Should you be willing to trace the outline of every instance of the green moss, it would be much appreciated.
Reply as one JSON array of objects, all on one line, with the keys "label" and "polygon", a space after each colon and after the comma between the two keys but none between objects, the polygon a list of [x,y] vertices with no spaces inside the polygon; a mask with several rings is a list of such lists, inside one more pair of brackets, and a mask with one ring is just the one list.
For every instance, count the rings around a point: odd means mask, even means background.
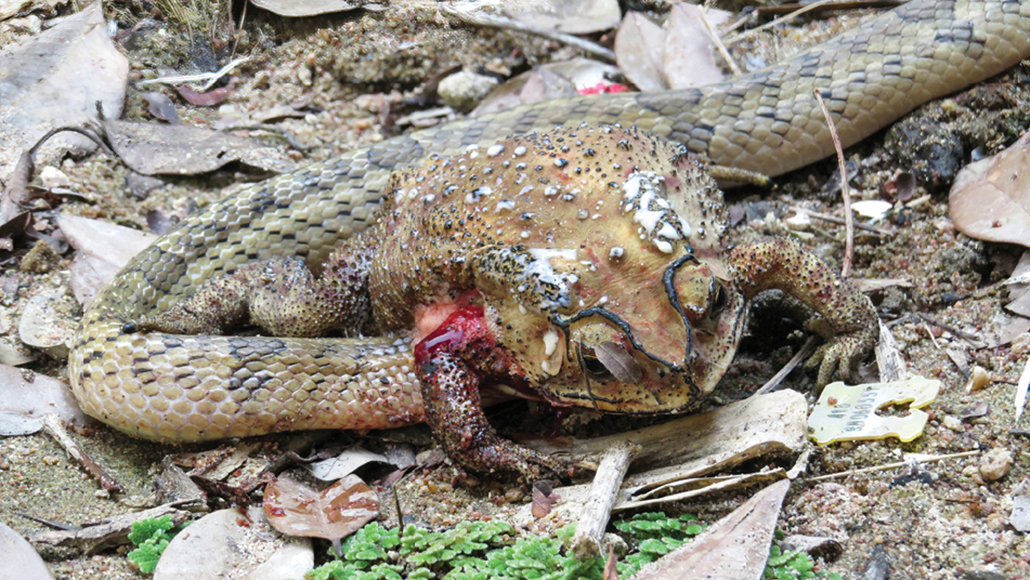
[{"label": "green moss", "polygon": [[159,558],[171,540],[184,526],[174,526],[169,515],[158,518],[151,518],[134,523],[128,538],[137,548],[128,554],[129,559],[145,574],[153,574]]}]

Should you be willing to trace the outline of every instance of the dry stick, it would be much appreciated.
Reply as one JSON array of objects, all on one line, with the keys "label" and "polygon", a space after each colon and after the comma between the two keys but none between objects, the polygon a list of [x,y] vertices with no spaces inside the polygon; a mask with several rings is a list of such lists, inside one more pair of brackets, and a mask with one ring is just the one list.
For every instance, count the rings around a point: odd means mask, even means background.
[{"label": "dry stick", "polygon": [[712,28],[706,16],[707,9],[707,5],[704,9],[699,11],[701,18],[701,22],[709,38],[731,70],[734,76],[741,76],[742,72],[719,37]]},{"label": "dry stick", "polygon": [[[846,225],[846,220],[835,216],[795,206],[788,206],[789,210],[799,214],[804,213],[813,218],[840,225]],[[860,222],[853,224],[855,228],[880,235],[894,235],[894,232],[886,229],[873,226]]]},{"label": "dry stick", "polygon": [[[250,2],[244,2],[239,24],[236,30],[231,56],[235,57],[242,29],[245,23],[245,19],[247,14],[247,6]],[[230,2],[229,18],[231,19],[231,4]]]},{"label": "dry stick", "polygon": [[814,351],[814,347],[816,340],[816,336],[810,336],[802,347],[786,365],[785,365],[759,389],[752,396],[762,395],[776,388],[785,379],[787,375]]},{"label": "dry stick", "polygon": [[44,429],[67,451],[72,458],[79,462],[88,473],[95,478],[106,491],[120,493],[124,491],[123,487],[97,463],[74,441],[61,424],[56,415],[49,413],[43,417]]},{"label": "dry stick", "polygon": [[818,88],[813,93],[824,115],[836,150],[841,178],[841,187],[844,204],[846,235],[845,255],[842,263],[841,278],[849,277],[853,259],[854,245],[854,227],[851,209],[850,194],[843,150],[834,123]]},{"label": "dry stick", "polygon": [[791,13],[775,19],[761,26],[746,31],[731,38],[724,41],[727,46],[741,40],[745,37],[766,29],[774,27],[780,24],[789,22],[799,16],[822,6],[837,1],[835,0],[820,0],[797,10]]},{"label": "dry stick", "polygon": [[[804,479],[806,483],[821,481],[857,474],[901,468],[909,464],[908,461],[887,464],[852,470]],[[948,459],[967,457],[979,455],[981,451],[968,451],[944,455],[914,458],[915,463],[928,463],[942,461]]]},{"label": "dry stick", "polygon": [[444,14],[455,17],[467,23],[478,25],[518,31],[546,38],[570,45],[614,63],[616,59],[614,52],[600,45],[578,37],[553,30],[527,24],[507,17],[486,13],[481,10],[465,9],[469,5],[476,6],[476,4],[467,2],[462,6],[444,3],[438,5],[440,11]]},{"label": "dry stick", "polygon": [[593,480],[589,495],[589,499],[584,507],[571,545],[576,558],[582,560],[598,555],[600,544],[619,490],[632,459],[642,448],[627,441],[623,441],[613,445],[605,451]]}]

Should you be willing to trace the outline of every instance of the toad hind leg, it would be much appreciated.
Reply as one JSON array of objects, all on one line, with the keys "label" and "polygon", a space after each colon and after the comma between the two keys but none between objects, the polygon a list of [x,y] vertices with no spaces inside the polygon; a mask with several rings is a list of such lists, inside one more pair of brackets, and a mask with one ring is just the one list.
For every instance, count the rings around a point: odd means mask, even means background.
[{"label": "toad hind leg", "polygon": [[499,437],[484,416],[479,389],[481,381],[485,376],[509,374],[514,363],[498,352],[494,340],[486,326],[481,306],[470,306],[454,311],[443,324],[415,347],[415,371],[421,383],[424,408],[427,422],[446,453],[462,467],[478,472],[489,473],[495,472],[518,473],[528,482],[538,480],[549,471],[562,477],[569,475],[569,467],[558,460]]},{"label": "toad hind leg", "polygon": [[326,262],[322,275],[316,278],[303,261],[295,258],[282,258],[246,264],[234,272],[215,279],[184,300],[163,311],[129,324],[129,331],[156,331],[177,334],[208,334],[225,335],[247,324],[256,325],[273,337],[319,337],[337,331],[347,335],[372,332],[371,306],[367,286],[368,270],[372,252],[347,243],[335,251]]}]

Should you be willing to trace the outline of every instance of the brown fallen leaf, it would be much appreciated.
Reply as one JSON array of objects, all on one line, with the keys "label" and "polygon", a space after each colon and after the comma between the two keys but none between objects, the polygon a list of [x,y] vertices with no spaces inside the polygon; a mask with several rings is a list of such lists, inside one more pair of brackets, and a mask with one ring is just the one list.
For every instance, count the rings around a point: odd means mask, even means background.
[{"label": "brown fallen leaf", "polygon": [[179,120],[178,114],[175,107],[170,98],[162,93],[154,92],[141,93],[141,97],[148,102],[148,111],[155,117],[173,124],[177,124]]},{"label": "brown fallen leaf", "polygon": [[957,229],[970,237],[989,241],[1014,243],[1030,247],[1030,172],[1025,170],[1030,164],[1030,133],[1026,133],[1006,150],[994,156],[970,164],[960,171],[950,192],[951,217]]},{"label": "brown fallen leaf", "polygon": [[667,89],[663,68],[663,48],[665,41],[665,31],[642,14],[637,12],[629,12],[625,17],[616,34],[614,49],[619,68],[628,79],[642,91],[658,91]]},{"label": "brown fallen leaf", "polygon": [[512,8],[519,11],[509,14],[514,19],[528,24],[569,34],[589,34],[606,31],[618,26],[621,15],[618,2],[614,0],[536,0],[530,3],[508,3]]},{"label": "brown fallen leaf", "polygon": [[295,17],[302,17],[353,10],[360,8],[372,9],[385,7],[382,3],[366,0],[251,0],[251,3],[258,7],[282,16]]},{"label": "brown fallen leaf", "polygon": [[784,480],[768,486],[730,514],[715,523],[693,541],[669,553],[640,571],[634,578],[638,580],[668,580],[684,578],[721,578],[730,579],[761,578],[768,558],[756,555],[768,553],[783,500],[790,487],[790,480]]},{"label": "brown fallen leaf", "polygon": [[717,83],[724,80],[724,76],[716,61],[714,45],[705,25],[705,18],[711,23],[712,17],[704,14],[698,6],[685,3],[677,3],[671,8],[665,28],[665,40],[662,49],[662,72],[668,88],[675,90]]},{"label": "brown fallen leaf", "polygon": [[112,119],[103,119],[103,126],[108,143],[122,161],[136,172],[146,175],[162,174],[195,175],[212,171],[237,160],[264,170],[279,173],[292,170],[296,165],[280,152],[255,140],[230,133],[192,126],[149,123],[133,123]]},{"label": "brown fallen leaf", "polygon": [[568,61],[543,65],[514,77],[493,90],[469,115],[474,117],[505,110],[519,105],[578,95],[581,87],[592,87],[605,82],[607,78],[618,74],[618,69],[610,65],[585,58],[576,58]]},{"label": "brown fallen leaf", "polygon": [[[129,61],[115,48],[108,33],[100,2],[96,2],[76,14],[69,16],[23,45],[14,47],[0,54],[0,120],[0,176],[5,178],[13,170],[21,155],[51,129],[60,126],[80,126],[96,117],[95,102],[102,101],[105,115],[116,118],[120,115],[125,92]],[[70,149],[91,150],[96,146],[90,139],[70,133],[63,133],[44,145],[35,160],[40,165],[61,157]]]},{"label": "brown fallen leaf", "polygon": [[285,475],[280,477],[265,488],[264,511],[272,527],[285,534],[297,536],[314,537],[335,540],[348,536],[378,516],[379,502],[377,494],[356,475],[350,475],[319,492]]}]

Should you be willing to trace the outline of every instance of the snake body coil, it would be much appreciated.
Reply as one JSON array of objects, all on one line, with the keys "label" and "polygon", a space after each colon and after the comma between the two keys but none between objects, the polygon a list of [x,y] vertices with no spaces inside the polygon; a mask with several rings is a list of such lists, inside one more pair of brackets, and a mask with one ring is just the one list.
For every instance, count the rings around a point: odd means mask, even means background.
[{"label": "snake body coil", "polygon": [[271,179],[212,205],[183,221],[133,260],[99,296],[83,318],[71,352],[69,372],[74,392],[84,411],[122,431],[148,439],[194,441],[295,429],[388,427],[423,420],[421,397],[412,369],[408,339],[288,339],[253,337],[185,336],[123,332],[125,324],[155,309],[164,309],[213,278],[249,262],[283,256],[298,256],[317,266],[340,240],[364,228],[374,213],[392,170],[415,164],[432,153],[451,156],[474,144],[488,143],[509,134],[579,123],[624,123],[681,143],[715,162],[776,176],[832,154],[833,144],[811,91],[822,92],[845,146],[857,142],[921,104],[992,76],[1030,55],[1030,1],[916,0],[782,63],[719,85],[678,91],[592,96],[540,103],[401,136]]}]

